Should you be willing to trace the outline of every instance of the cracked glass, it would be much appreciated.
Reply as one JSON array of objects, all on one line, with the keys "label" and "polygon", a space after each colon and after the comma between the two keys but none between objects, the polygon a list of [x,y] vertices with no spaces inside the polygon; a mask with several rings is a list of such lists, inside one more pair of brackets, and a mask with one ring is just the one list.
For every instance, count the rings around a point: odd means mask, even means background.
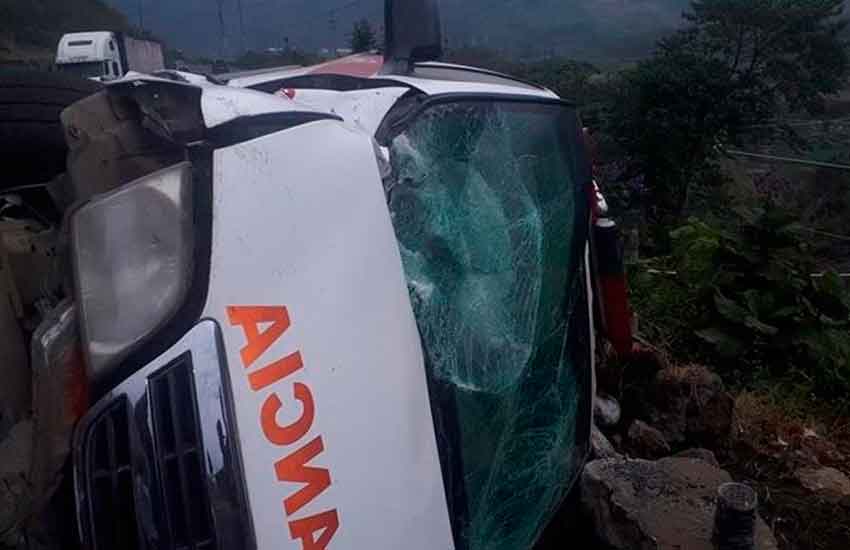
[{"label": "cracked glass", "polygon": [[506,100],[475,99],[440,102],[421,108],[402,131],[388,140],[391,170],[384,183],[424,349],[436,430],[450,510],[459,548],[474,550],[513,550],[532,547],[575,479],[586,455],[589,432],[590,358],[587,278],[584,263],[588,221],[586,186],[590,178],[574,109],[564,104]]}]

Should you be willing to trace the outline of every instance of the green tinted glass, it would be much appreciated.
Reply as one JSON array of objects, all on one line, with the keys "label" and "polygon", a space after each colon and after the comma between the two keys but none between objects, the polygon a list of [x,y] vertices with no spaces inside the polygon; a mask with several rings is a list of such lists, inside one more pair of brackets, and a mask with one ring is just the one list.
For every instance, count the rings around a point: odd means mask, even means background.
[{"label": "green tinted glass", "polygon": [[474,550],[515,550],[531,547],[571,484],[585,456],[589,429],[589,326],[584,258],[588,216],[584,191],[589,175],[579,141],[579,128],[574,111],[565,105],[509,101],[468,100],[438,103],[423,110],[390,144],[392,173],[387,182],[389,202],[425,351],[439,445],[459,547]]}]

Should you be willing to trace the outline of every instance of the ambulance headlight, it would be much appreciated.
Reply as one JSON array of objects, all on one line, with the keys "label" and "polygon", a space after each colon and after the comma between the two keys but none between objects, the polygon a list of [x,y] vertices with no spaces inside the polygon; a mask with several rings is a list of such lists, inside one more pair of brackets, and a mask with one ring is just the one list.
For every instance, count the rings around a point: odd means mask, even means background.
[{"label": "ambulance headlight", "polygon": [[191,281],[193,254],[193,216],[191,163],[182,163],[144,177],[111,193],[96,198],[78,210],[71,219],[72,254],[75,272],[76,296],[81,320],[83,340],[90,374],[95,380],[113,369],[120,361],[154,335],[172,319],[185,301]]}]

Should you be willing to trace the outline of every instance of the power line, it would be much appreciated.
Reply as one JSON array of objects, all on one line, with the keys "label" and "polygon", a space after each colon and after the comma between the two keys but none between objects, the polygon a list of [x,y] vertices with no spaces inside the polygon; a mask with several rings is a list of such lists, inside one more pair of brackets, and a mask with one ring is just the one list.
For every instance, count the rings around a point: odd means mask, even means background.
[{"label": "power line", "polygon": [[[245,8],[255,8],[264,6],[272,4],[280,4],[281,0],[260,0],[256,2],[252,2],[245,4]],[[279,7],[291,7],[294,5],[292,4],[288,5],[284,5]],[[311,2],[301,2],[302,4],[306,4]]]},{"label": "power line", "polygon": [[336,8],[332,8],[327,12],[323,12],[313,16],[299,20],[298,22],[293,21],[291,24],[296,25],[300,25],[306,22],[311,22],[322,18],[326,16],[326,13],[330,13],[334,15],[334,16],[340,12],[348,9],[354,7],[362,2],[364,0],[353,0],[342,6]]},{"label": "power line", "polygon": [[225,54],[225,37],[226,33],[223,9],[223,0],[217,0],[218,10],[218,16],[220,31],[220,54],[223,58]]},{"label": "power line", "polygon": [[331,35],[331,45],[334,50],[336,47],[337,22],[336,15],[334,10],[330,10],[329,14],[329,18],[328,22]]},{"label": "power line", "polygon": [[838,124],[842,124],[850,122],[850,118],[837,118],[835,119],[805,120],[793,121],[778,121],[761,124],[757,124],[745,126],[744,129],[770,128],[781,127],[797,127],[820,126],[824,126]]},{"label": "power line", "polygon": [[[252,10],[265,6],[276,5],[284,14],[314,5],[316,0],[299,0],[288,2],[284,0],[259,0],[253,1],[237,0],[240,48],[243,53],[245,51],[246,33],[249,27],[258,30],[268,30],[257,26],[246,26],[245,17],[246,11],[250,14]],[[311,16],[294,19],[288,17],[285,24],[289,27],[290,32],[285,32],[284,35],[296,34],[308,25],[316,22],[321,19],[326,18],[331,27],[334,40],[336,43],[338,26],[340,22],[339,14],[362,4],[364,0],[351,0],[340,6],[320,11]],[[183,13],[179,19],[168,18],[167,22],[172,26],[178,25],[191,19],[217,17],[220,36],[220,44],[219,49],[222,56],[226,53],[227,29],[224,13],[223,0],[216,0],[215,11],[201,10],[194,10]],[[143,7],[144,0],[137,0],[138,4],[140,27],[142,27],[144,14]]]},{"label": "power line", "polygon": [[735,150],[725,149],[724,152],[729,155],[734,156],[759,160],[774,162],[792,164],[840,170],[850,171],[850,165],[814,161],[807,159],[803,159],[777,156],[746,152]]},{"label": "power line", "polygon": [[245,54],[245,36],[244,19],[243,2],[242,0],[238,0],[239,19],[240,39],[240,53]]}]

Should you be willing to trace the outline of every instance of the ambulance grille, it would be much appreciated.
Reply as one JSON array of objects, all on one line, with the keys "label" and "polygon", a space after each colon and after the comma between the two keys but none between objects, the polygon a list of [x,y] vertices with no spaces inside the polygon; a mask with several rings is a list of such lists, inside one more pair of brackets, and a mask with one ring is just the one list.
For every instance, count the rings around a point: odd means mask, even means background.
[{"label": "ambulance grille", "polygon": [[190,355],[186,354],[170,366],[151,377],[149,388],[154,427],[156,458],[170,542],[166,548],[176,550],[208,550],[216,547],[209,496],[203,466],[204,455],[201,441],[200,424]]},{"label": "ambulance grille", "polygon": [[134,549],[138,548],[138,536],[133,488],[133,471],[129,438],[128,407],[126,399],[120,399],[109,407],[90,429],[87,460],[90,474],[89,478],[91,501],[90,529],[93,550]]},{"label": "ambulance grille", "polygon": [[235,429],[233,406],[218,326],[213,321],[201,321],[166,354],[140,369],[102,398],[79,423],[74,439],[74,483],[80,546],[84,550],[257,550],[251,515],[246,494],[239,442]]}]

